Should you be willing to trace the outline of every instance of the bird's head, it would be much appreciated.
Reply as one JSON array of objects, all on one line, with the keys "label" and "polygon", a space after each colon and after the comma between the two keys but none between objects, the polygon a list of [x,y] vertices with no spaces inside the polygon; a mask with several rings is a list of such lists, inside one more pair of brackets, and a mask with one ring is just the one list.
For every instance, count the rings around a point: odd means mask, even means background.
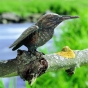
[{"label": "bird's head", "polygon": [[54,27],[54,28],[63,21],[65,20],[78,18],[80,17],[76,16],[72,16],[64,15],[60,15],[53,13],[48,13],[50,14],[46,14],[41,17],[38,22],[39,22],[39,25],[44,28]]}]

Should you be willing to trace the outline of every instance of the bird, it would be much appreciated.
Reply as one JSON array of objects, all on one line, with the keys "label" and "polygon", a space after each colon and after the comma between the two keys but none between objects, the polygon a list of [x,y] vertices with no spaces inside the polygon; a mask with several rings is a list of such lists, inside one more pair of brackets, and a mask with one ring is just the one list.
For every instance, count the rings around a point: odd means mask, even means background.
[{"label": "bird", "polygon": [[38,21],[34,24],[25,30],[18,38],[9,48],[12,48],[13,51],[16,50],[23,45],[27,47],[29,52],[35,52],[37,48],[43,45],[47,42],[52,38],[54,33],[54,29],[63,21],[65,20],[79,18],[79,16],[75,16],[65,15],[61,15],[54,13],[49,13],[47,14],[46,14],[40,17]]}]

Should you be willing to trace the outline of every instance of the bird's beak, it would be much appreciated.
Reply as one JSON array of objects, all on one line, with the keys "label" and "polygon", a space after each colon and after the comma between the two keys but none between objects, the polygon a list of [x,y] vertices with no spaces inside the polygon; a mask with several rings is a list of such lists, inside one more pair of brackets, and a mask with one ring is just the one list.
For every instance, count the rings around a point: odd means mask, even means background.
[{"label": "bird's beak", "polygon": [[62,15],[61,18],[62,20],[66,20],[71,19],[79,18],[79,16],[67,16],[69,15],[65,16],[67,15]]}]

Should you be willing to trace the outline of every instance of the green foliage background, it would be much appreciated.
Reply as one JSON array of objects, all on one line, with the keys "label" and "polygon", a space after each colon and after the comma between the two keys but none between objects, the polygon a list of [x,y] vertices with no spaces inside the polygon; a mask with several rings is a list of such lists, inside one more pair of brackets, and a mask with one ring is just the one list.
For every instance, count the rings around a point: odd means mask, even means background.
[{"label": "green foliage background", "polygon": [[[67,21],[63,23],[65,24],[61,26],[62,33],[57,36],[54,36],[53,39],[54,40],[53,45],[54,50],[57,52],[61,50],[63,46],[64,46],[68,45],[70,48],[75,49],[83,49],[88,48],[88,1],[86,0],[43,0],[45,1],[41,0],[4,0],[2,1],[0,0],[0,13],[5,12],[13,12],[17,14],[22,15],[23,17],[28,15],[30,14],[39,13],[43,13],[47,10],[50,10],[59,14],[79,15],[80,17],[79,19],[75,20]],[[77,68],[74,75],[70,77],[62,70],[54,72],[50,72],[43,75],[37,79],[37,80],[32,87],[33,88],[88,88],[88,73],[87,75],[88,70],[87,68],[88,66],[82,66],[84,67]],[[49,52],[47,48],[43,49],[45,50],[41,50],[42,52],[47,53],[47,50],[49,53],[53,52],[54,51],[50,51]],[[26,81],[26,88],[31,88],[30,86]],[[0,82],[0,86],[3,85],[1,81]],[[0,87],[3,88],[3,87],[4,86]]]}]

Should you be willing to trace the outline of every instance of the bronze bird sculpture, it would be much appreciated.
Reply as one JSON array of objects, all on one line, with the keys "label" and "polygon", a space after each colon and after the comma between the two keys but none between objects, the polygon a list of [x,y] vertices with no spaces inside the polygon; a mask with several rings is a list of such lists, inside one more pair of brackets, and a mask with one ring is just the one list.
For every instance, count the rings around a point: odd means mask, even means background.
[{"label": "bronze bird sculpture", "polygon": [[13,49],[13,51],[17,49],[23,45],[27,47],[29,52],[33,52],[36,51],[36,50],[38,47],[43,45],[52,38],[54,31],[55,27],[57,27],[57,25],[58,25],[63,21],[65,20],[78,18],[78,16],[74,16],[60,15],[53,13],[48,13],[50,14],[46,14],[41,17],[38,21],[37,23],[36,23],[32,26],[26,29],[19,37],[9,48],[12,48],[13,47],[12,51]]}]

